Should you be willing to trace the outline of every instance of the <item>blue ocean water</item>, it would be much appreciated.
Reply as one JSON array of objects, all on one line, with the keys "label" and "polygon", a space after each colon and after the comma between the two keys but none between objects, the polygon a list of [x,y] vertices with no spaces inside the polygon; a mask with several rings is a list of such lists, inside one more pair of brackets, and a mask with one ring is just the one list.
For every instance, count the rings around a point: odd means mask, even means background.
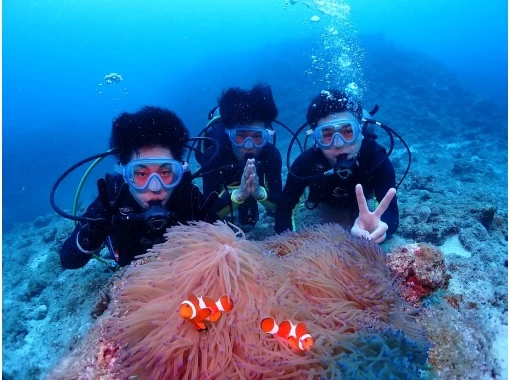
[{"label": "blue ocean water", "polygon": [[[309,100],[322,89],[356,83],[369,110],[376,102],[382,107],[376,118],[388,123],[406,138],[413,153],[412,169],[399,193],[401,223],[396,238],[389,239],[389,245],[412,241],[440,245],[453,278],[448,289],[449,302],[461,312],[440,312],[427,304],[426,311],[438,313],[429,329],[432,337],[442,337],[444,331],[460,333],[436,345],[444,356],[436,358],[444,378],[484,375],[507,372],[494,365],[493,358],[507,359],[506,330],[500,328],[507,325],[507,148],[506,119],[508,95],[507,1],[499,0],[484,1],[432,0],[218,0],[214,2],[186,0],[114,1],[69,0],[11,1],[3,3],[3,228],[6,236],[3,242],[3,378],[37,379],[74,346],[91,325],[90,309],[110,275],[95,261],[79,271],[62,270],[57,251],[71,223],[60,223],[60,218],[35,218],[53,212],[49,203],[50,189],[61,173],[77,161],[107,149],[112,119],[123,111],[133,112],[145,105],[156,105],[176,110],[194,135],[203,128],[221,90],[233,86],[249,87],[259,80],[272,84],[280,120],[295,130],[302,124]],[[69,210],[85,167],[81,167],[63,182],[56,195],[57,205]],[[113,169],[114,162],[109,157],[94,170],[82,192],[81,203],[86,207],[97,193],[94,180]],[[407,163],[407,152],[398,144],[391,157],[399,180]],[[108,73],[119,73],[124,79],[111,87],[103,80]],[[279,145],[284,155],[289,134],[279,134]],[[442,289],[434,295],[433,302],[445,302]],[[379,135],[379,142],[388,147],[388,138]],[[18,222],[30,222],[13,229]]]},{"label": "blue ocean water", "polygon": [[[123,111],[135,111],[145,105],[164,106],[176,111],[193,133],[198,133],[222,88],[238,85],[249,86],[260,79],[272,85],[282,118],[294,129],[302,122],[307,104],[297,105],[292,99],[293,94],[312,93],[330,84],[319,54],[339,46],[329,46],[325,34],[339,33],[348,61],[328,61],[329,69],[352,68],[359,84],[368,92],[359,69],[363,63],[362,35],[370,35],[416,51],[435,59],[452,70],[468,89],[504,108],[507,104],[507,1],[420,1],[395,0],[309,1],[261,0],[254,1],[220,0],[212,2],[182,0],[122,1],[20,1],[3,2],[3,228],[8,231],[15,222],[29,221],[52,210],[48,201],[50,188],[61,173],[77,160],[107,150],[111,119]],[[82,169],[69,176],[57,193],[57,203],[70,209],[76,187],[82,174]],[[107,86],[102,79],[110,72],[120,73],[124,81],[114,86]],[[86,205],[95,194],[95,185],[92,179],[85,187],[82,199]],[[114,161],[106,160],[96,170],[98,176],[112,169]],[[309,20],[315,15],[321,18],[317,23]],[[383,59],[371,65],[385,65]],[[345,6],[350,6],[350,13],[345,12]]]}]

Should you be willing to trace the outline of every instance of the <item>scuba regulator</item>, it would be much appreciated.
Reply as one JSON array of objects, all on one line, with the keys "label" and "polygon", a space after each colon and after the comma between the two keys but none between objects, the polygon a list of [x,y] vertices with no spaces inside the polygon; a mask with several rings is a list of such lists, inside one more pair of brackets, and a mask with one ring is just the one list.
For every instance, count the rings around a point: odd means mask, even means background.
[{"label": "scuba regulator", "polygon": [[332,170],[334,174],[335,174],[342,180],[347,180],[352,177],[352,176],[358,168],[358,164],[355,158],[348,158],[348,154],[342,154],[337,156],[337,161],[335,165]]},{"label": "scuba regulator", "polygon": [[161,201],[149,201],[149,207],[143,211],[144,212],[125,215],[115,215],[111,224],[125,223],[129,222],[134,223],[138,223],[147,226],[148,230],[155,233],[158,232],[163,231],[172,225],[176,224],[176,217],[172,212],[164,208]]}]

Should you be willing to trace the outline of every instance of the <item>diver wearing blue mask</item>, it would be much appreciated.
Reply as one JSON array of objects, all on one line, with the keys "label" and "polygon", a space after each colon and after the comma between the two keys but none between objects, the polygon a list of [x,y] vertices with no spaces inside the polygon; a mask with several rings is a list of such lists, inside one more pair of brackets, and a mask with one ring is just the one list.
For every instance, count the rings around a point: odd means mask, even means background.
[{"label": "diver wearing blue mask", "polygon": [[272,122],[276,119],[278,111],[274,102],[271,89],[266,85],[255,85],[251,90],[243,90],[239,88],[231,88],[223,92],[218,102],[218,107],[217,123],[210,129],[217,132],[209,135],[220,143],[220,151],[215,159],[209,160],[212,154],[212,149],[206,150],[202,160],[198,159],[203,166],[203,188],[205,196],[212,193],[220,194],[217,204],[217,214],[222,220],[237,211],[237,217],[235,222],[243,226],[254,226],[259,218],[258,203],[273,212],[281,196],[282,188],[281,172],[282,162],[280,153],[271,142],[274,133]]},{"label": "diver wearing blue mask", "polygon": [[[307,123],[311,128],[306,133],[314,138],[315,145],[298,156],[290,167],[282,198],[276,211],[275,232],[279,233],[289,230],[296,230],[295,218],[299,201],[306,188],[310,190],[305,205],[308,210],[320,209],[322,222],[335,222],[350,230],[354,235],[366,237],[379,243],[395,232],[399,223],[397,199],[395,195],[395,171],[383,147],[376,142],[374,136],[364,137],[362,127],[363,123],[362,106],[358,99],[342,91],[334,90],[324,90],[312,100],[308,108]],[[367,210],[366,199],[373,197],[379,202],[379,207],[374,213]]]},{"label": "diver wearing blue mask", "polygon": [[141,111],[134,113],[124,113],[114,120],[110,140],[110,146],[118,161],[118,174],[108,174],[98,180],[98,196],[80,218],[72,234],[64,243],[60,251],[61,264],[66,268],[71,269],[83,267],[105,244],[108,248],[116,266],[128,265],[135,257],[144,253],[155,244],[163,242],[165,230],[179,223],[184,223],[195,220],[216,221],[216,215],[209,212],[208,204],[212,204],[211,199],[206,200],[198,188],[192,184],[191,174],[186,165],[182,163],[182,157],[189,134],[181,120],[171,111],[155,107],[144,107]]}]

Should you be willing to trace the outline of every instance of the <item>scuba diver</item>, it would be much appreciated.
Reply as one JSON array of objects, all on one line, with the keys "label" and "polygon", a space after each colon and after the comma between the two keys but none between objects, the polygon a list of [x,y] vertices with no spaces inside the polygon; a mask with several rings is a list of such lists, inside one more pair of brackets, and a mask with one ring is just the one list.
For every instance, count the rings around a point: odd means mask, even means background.
[{"label": "scuba diver", "polygon": [[[225,219],[230,215],[234,219],[234,210],[238,210],[238,223],[242,226],[255,226],[259,218],[258,203],[262,204],[268,211],[274,211],[282,193],[282,184],[281,173],[282,163],[281,154],[270,140],[275,135],[271,123],[276,121],[278,111],[274,101],[271,89],[268,85],[258,84],[249,90],[244,90],[237,87],[223,91],[218,101],[218,107],[210,113],[211,120],[205,133],[219,143],[219,153],[212,159],[213,147],[206,147],[202,154],[196,154],[197,161],[202,165],[203,191],[205,195],[217,193],[219,198],[215,205],[216,214],[221,219]],[[215,110],[219,115],[214,117]]]},{"label": "scuba diver", "polygon": [[215,199],[211,197],[206,200],[197,186],[193,185],[191,173],[181,161],[190,133],[176,114],[166,109],[146,106],[136,113],[123,113],[113,121],[110,139],[111,151],[96,156],[115,155],[120,166],[120,174],[107,175],[97,181],[98,196],[90,205],[81,217],[73,217],[58,209],[54,204],[54,190],[65,174],[58,180],[51,194],[50,200],[56,211],[63,216],[79,221],[71,235],[64,243],[60,251],[60,257],[63,267],[67,269],[81,268],[106,244],[113,255],[117,266],[126,266],[137,256],[143,254],[155,244],[163,242],[166,229],[178,223],[200,220],[212,222],[217,219],[216,214],[208,212]]},{"label": "scuba diver", "polygon": [[[322,221],[336,222],[351,230],[352,234],[365,237],[379,243],[395,232],[399,224],[399,217],[395,186],[395,171],[385,149],[375,141],[377,136],[370,131],[363,129],[363,109],[358,97],[345,91],[333,90],[324,90],[311,101],[307,111],[307,123],[310,127],[306,134],[312,135],[316,144],[298,156],[290,167],[283,193],[282,199],[277,208],[275,220],[275,233],[281,233],[287,230],[295,230],[294,218],[300,198],[307,187],[309,192],[305,205],[308,210],[320,209]],[[376,211],[370,212],[365,199],[375,197],[379,204]]]}]

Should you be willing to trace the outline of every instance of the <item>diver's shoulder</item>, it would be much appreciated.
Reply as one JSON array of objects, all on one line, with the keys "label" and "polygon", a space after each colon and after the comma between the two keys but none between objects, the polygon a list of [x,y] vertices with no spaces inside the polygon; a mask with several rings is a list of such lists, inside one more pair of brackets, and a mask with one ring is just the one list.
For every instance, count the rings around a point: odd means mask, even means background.
[{"label": "diver's shoulder", "polygon": [[264,157],[264,158],[271,159],[275,157],[280,157],[281,159],[281,153],[280,151],[275,145],[271,143],[272,144],[267,144],[261,152],[260,155]]},{"label": "diver's shoulder", "polygon": [[324,156],[323,155],[321,151],[315,147],[311,147],[306,150],[299,155],[296,159],[296,161],[300,162],[305,161],[317,161],[315,160],[320,159]]},{"label": "diver's shoulder", "polygon": [[386,155],[386,148],[373,139],[368,138],[364,138],[362,142],[360,150],[361,155],[372,155],[377,156],[382,155]]},{"label": "diver's shoulder", "polygon": [[292,168],[297,174],[302,175],[309,175],[318,167],[324,167],[327,165],[327,161],[321,151],[315,147],[311,147],[302,153],[296,158],[292,164]]},{"label": "diver's shoulder", "polygon": [[359,156],[359,163],[361,167],[366,168],[371,168],[377,165],[379,171],[384,170],[390,166],[387,165],[392,165],[387,154],[387,151],[385,147],[373,140],[366,139],[368,140],[363,140]]},{"label": "diver's shoulder", "polygon": [[184,170],[182,178],[177,188],[181,186],[182,185],[184,185],[192,183],[193,179],[193,177],[191,172],[189,169],[185,169],[187,170]]}]

